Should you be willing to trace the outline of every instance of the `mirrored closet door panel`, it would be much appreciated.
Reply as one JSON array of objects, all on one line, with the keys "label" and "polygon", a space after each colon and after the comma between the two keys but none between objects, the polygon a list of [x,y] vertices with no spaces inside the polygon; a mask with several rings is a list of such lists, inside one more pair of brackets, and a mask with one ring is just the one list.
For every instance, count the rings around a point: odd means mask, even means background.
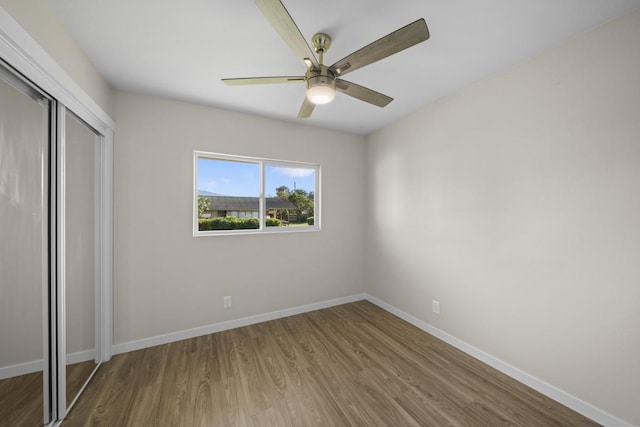
[{"label": "mirrored closet door panel", "polygon": [[100,293],[95,290],[99,279],[98,249],[99,229],[98,206],[99,178],[97,174],[99,137],[91,128],[67,111],[65,115],[64,170],[64,189],[65,211],[64,215],[65,257],[65,323],[66,345],[66,407],[70,406],[96,367],[99,358],[96,349],[96,296]]},{"label": "mirrored closet door panel", "polygon": [[48,166],[50,101],[6,69],[0,64],[0,425],[40,426],[49,422],[48,398],[48,335],[48,204]]}]

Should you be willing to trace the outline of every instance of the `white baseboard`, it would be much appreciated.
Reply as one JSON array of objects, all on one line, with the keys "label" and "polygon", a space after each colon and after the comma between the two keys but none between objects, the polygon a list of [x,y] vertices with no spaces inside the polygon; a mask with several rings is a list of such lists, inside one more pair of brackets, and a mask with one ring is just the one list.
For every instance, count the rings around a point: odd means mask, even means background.
[{"label": "white baseboard", "polygon": [[92,349],[68,354],[66,358],[66,365],[73,364],[83,362],[96,359],[96,351]]},{"label": "white baseboard", "polygon": [[582,400],[493,356],[403,311],[371,295],[366,295],[366,299],[372,303],[451,345],[537,391],[583,415],[605,426],[618,427],[630,427],[630,424],[589,403]]},{"label": "white baseboard", "polygon": [[195,328],[118,344],[115,344],[112,348],[112,354],[119,354],[196,337],[268,321],[299,314],[349,303],[366,299],[366,294],[358,294],[350,296],[328,300],[253,316],[227,321]]},{"label": "white baseboard", "polygon": [[43,365],[42,360],[36,360],[7,366],[3,367],[0,367],[0,380],[22,375],[26,375],[31,373],[38,372],[43,370]]},{"label": "white baseboard", "polygon": [[[42,360],[38,360],[0,367],[0,380],[28,374],[41,371],[43,370],[43,364]],[[95,350],[80,351],[82,352],[71,353],[67,355],[67,364],[72,364],[95,359]]]}]

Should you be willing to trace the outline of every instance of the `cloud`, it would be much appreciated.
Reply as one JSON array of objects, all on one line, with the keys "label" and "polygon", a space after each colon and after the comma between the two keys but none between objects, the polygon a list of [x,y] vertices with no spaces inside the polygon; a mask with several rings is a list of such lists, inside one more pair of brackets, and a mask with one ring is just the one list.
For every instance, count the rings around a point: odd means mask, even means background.
[{"label": "cloud", "polygon": [[219,188],[219,184],[216,181],[212,180],[200,186],[202,190],[213,192]]},{"label": "cloud", "polygon": [[276,172],[276,173],[290,177],[294,178],[299,177],[305,177],[310,176],[314,174],[314,169],[298,168],[294,168],[276,167],[272,169]]},{"label": "cloud", "polygon": [[212,180],[205,183],[199,186],[199,189],[211,192],[215,192],[224,190],[227,186],[233,183],[233,180],[228,178],[223,178],[219,180]]}]

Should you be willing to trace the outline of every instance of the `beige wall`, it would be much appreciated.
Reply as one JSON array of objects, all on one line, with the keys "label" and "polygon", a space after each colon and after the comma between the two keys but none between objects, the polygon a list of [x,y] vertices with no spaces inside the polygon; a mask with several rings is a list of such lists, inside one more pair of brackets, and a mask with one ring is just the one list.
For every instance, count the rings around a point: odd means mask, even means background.
[{"label": "beige wall", "polygon": [[[640,424],[640,306],[640,53],[640,13],[635,13],[591,32],[536,59],[480,83],[419,112],[367,138],[368,232],[367,292],[571,394],[635,424]],[[431,299],[441,301],[441,315],[431,313]]]},{"label": "beige wall", "polygon": [[[169,100],[115,92],[115,117],[118,128],[114,153],[115,174],[114,301],[114,340],[116,344],[321,301],[364,292],[363,272],[364,138]],[[193,150],[319,163],[322,169],[322,231],[284,234],[192,237]],[[224,295],[232,296],[233,306],[230,310],[221,308]]]},{"label": "beige wall", "polygon": [[68,30],[63,26],[50,7],[47,0],[0,0],[0,6],[28,33],[110,117],[112,116],[111,93],[110,87],[93,66],[89,59],[72,38]]}]

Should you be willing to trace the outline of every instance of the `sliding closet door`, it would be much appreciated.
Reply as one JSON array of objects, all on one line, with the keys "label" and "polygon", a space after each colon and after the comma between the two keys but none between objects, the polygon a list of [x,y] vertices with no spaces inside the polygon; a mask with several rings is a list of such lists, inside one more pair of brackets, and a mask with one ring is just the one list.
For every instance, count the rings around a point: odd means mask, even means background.
[{"label": "sliding closet door", "polygon": [[96,367],[99,359],[97,348],[96,315],[99,311],[97,301],[100,266],[99,261],[99,201],[99,145],[100,137],[93,129],[67,111],[64,116],[64,163],[63,167],[64,199],[64,287],[66,367],[66,406],[69,407]]},{"label": "sliding closet door", "polygon": [[48,167],[50,102],[39,93],[10,73],[0,63],[0,425],[20,425],[39,426],[49,421],[48,364],[48,290],[49,286],[48,255]]}]

